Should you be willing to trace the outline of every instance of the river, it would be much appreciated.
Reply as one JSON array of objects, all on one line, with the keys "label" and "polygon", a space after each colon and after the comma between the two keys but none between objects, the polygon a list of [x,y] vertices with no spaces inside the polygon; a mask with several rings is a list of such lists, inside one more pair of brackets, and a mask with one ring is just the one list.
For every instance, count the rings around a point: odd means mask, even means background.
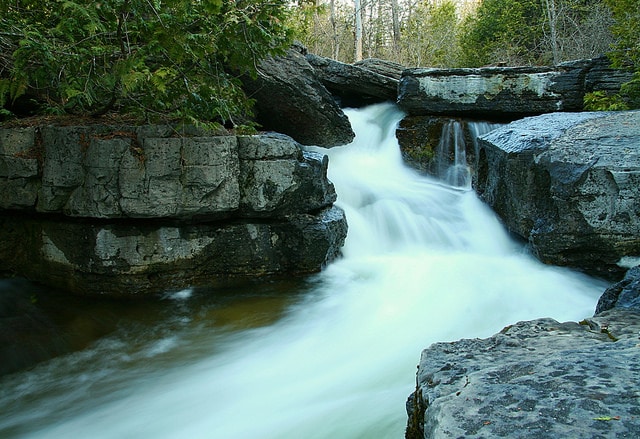
[{"label": "river", "polygon": [[46,361],[29,370],[0,378],[0,438],[82,438],[341,439],[404,438],[405,400],[415,387],[415,373],[421,350],[434,342],[489,336],[515,321],[544,317],[576,321],[591,315],[605,284],[573,271],[540,264],[507,234],[494,214],[468,189],[456,188],[420,175],[403,165],[394,132],[403,114],[393,105],[382,104],[347,112],[357,136],[351,144],[322,151],[329,155],[329,176],[336,186],[339,206],[345,210],[350,227],[342,257],[318,274],[299,281],[272,281],[245,287],[235,300],[210,298],[217,293],[195,289],[167,293],[149,319],[122,317],[115,330],[75,352]]}]

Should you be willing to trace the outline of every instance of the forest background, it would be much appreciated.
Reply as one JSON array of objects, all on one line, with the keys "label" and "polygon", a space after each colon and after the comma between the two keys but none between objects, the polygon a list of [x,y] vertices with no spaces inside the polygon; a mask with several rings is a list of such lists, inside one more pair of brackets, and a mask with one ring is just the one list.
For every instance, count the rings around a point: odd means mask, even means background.
[{"label": "forest background", "polygon": [[168,119],[239,126],[251,119],[252,100],[242,92],[241,77],[257,75],[259,62],[265,57],[282,54],[296,38],[313,53],[349,63],[365,58],[378,58],[397,62],[407,67],[476,67],[488,65],[554,65],[568,60],[590,58],[607,54],[613,66],[633,70],[636,74],[617,96],[589,96],[591,109],[619,109],[640,107],[640,0],[203,0],[0,0],[0,119],[29,113],[97,115],[116,112],[136,115],[147,120]]}]

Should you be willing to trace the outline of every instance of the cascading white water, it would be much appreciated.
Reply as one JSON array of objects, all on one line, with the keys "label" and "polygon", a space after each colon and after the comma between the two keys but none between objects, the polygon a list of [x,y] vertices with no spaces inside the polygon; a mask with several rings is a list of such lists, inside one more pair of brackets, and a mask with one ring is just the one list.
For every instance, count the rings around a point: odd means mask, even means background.
[{"label": "cascading white water", "polygon": [[[478,137],[490,131],[501,124],[478,121],[461,121],[452,119],[443,125],[440,140],[436,149],[436,175],[449,185],[460,188],[471,189],[472,183],[472,169],[477,170],[479,151]],[[475,163],[469,163],[467,155],[467,143],[465,140],[465,128],[468,130],[473,149],[472,151]]]},{"label": "cascading white water", "polygon": [[[0,436],[50,438],[119,438],[307,439],[402,438],[406,420],[405,401],[415,386],[415,370],[421,350],[433,342],[487,336],[518,320],[546,317],[573,321],[590,315],[604,286],[592,279],[568,270],[541,265],[511,241],[491,211],[472,193],[418,175],[404,166],[393,134],[402,115],[394,106],[385,104],[347,112],[358,135],[352,144],[325,151],[330,157],[330,177],[336,186],[339,204],[346,212],[350,228],[343,257],[309,280],[305,298],[276,323],[261,328],[220,333],[197,321],[192,314],[180,317],[188,322],[156,337],[109,337],[87,350],[50,361],[34,370],[0,380]],[[171,297],[177,307],[189,299],[188,291]]]},{"label": "cascading white water", "polygon": [[446,183],[456,187],[471,188],[471,178],[466,156],[466,146],[464,138],[463,128],[461,122],[456,120],[451,120],[443,126],[439,143],[437,147],[438,175],[443,176]]}]

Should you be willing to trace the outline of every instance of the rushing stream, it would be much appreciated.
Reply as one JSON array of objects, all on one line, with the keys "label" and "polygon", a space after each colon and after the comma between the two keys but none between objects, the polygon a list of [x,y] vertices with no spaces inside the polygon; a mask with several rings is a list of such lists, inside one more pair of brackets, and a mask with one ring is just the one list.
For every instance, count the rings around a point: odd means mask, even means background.
[{"label": "rushing stream", "polygon": [[225,315],[220,305],[207,302],[200,292],[189,290],[168,294],[162,302],[168,311],[153,324],[130,323],[79,351],[47,361],[30,370],[0,378],[0,437],[74,438],[349,439],[403,438],[406,419],[405,401],[415,386],[415,373],[421,350],[434,342],[493,335],[508,323],[547,316],[560,320],[578,320],[591,315],[604,284],[572,271],[540,264],[512,241],[489,209],[469,190],[455,188],[416,174],[403,166],[394,133],[402,114],[393,106],[385,104],[347,112],[358,136],[352,144],[328,150],[330,178],[336,186],[339,204],[346,212],[350,228],[343,257],[317,275],[288,287],[296,291],[276,292],[278,285],[255,285],[250,295],[228,310],[242,316],[262,316],[256,321],[239,318],[220,322]]}]

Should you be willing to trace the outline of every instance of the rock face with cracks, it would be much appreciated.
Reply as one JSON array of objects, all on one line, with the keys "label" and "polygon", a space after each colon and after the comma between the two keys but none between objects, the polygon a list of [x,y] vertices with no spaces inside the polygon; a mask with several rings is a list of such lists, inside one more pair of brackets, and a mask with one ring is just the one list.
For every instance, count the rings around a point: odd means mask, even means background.
[{"label": "rock face with cracks", "polygon": [[298,143],[285,135],[271,134],[252,136],[213,136],[202,133],[178,133],[168,126],[116,127],[97,126],[54,126],[7,129],[0,130],[0,257],[5,271],[81,294],[101,294],[115,296],[140,296],[195,285],[215,284],[227,278],[315,272],[338,255],[346,235],[346,220],[341,209],[332,205],[337,196],[326,176],[328,160],[318,153],[303,152]]},{"label": "rock face with cracks", "polygon": [[494,67],[443,69],[427,68],[404,69],[398,88],[398,105],[411,116],[434,115],[451,115],[471,117],[514,119],[527,115],[534,115],[559,111],[582,111],[585,94],[596,90],[605,91],[617,91],[622,83],[630,81],[633,73],[609,68],[609,60],[603,57],[595,59],[567,62],[554,67]]},{"label": "rock face with cracks", "polygon": [[575,267],[588,272],[604,276],[619,277],[628,266],[625,260],[637,258],[640,254],[640,200],[637,195],[640,182],[640,111],[608,112],[554,113],[523,119],[494,130],[479,138],[477,190],[502,219],[508,228],[528,241],[535,254],[545,263]]}]

